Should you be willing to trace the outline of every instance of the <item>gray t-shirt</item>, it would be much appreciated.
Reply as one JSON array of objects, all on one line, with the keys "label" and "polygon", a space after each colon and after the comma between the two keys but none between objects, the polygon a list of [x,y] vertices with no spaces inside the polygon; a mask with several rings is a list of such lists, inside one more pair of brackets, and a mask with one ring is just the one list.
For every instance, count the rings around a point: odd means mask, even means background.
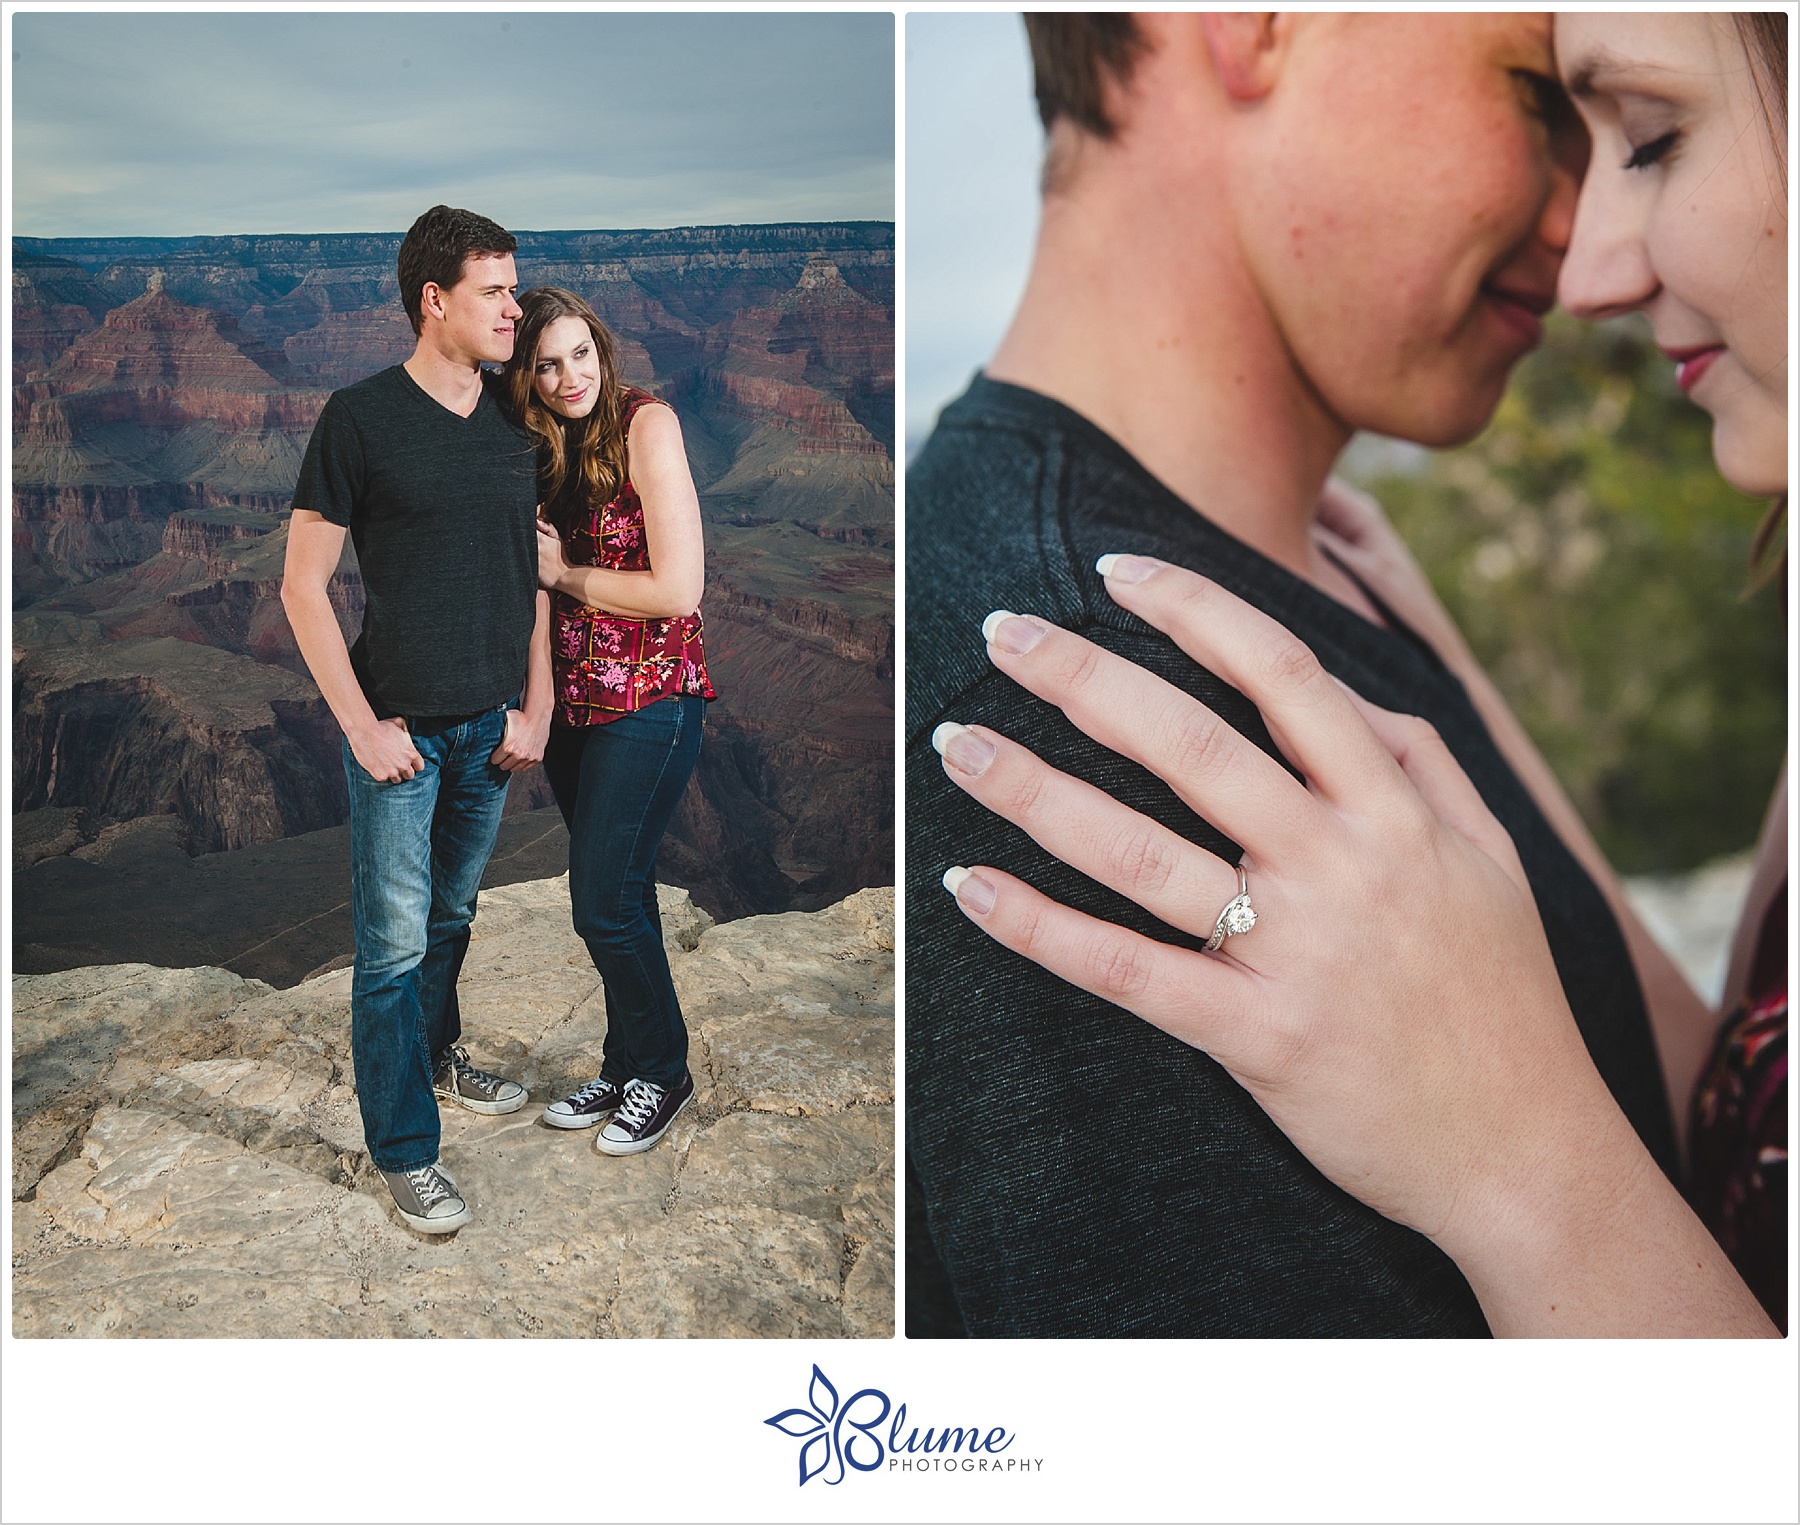
[{"label": "gray t-shirt", "polygon": [[471,416],[462,418],[430,397],[400,365],[332,394],[314,427],[295,490],[294,508],[313,510],[350,531],[365,588],[365,623],[349,654],[362,689],[379,718],[467,715],[504,703],[523,688],[536,591],[536,452],[528,436],[504,415],[491,380]]},{"label": "gray t-shirt", "polygon": [[[1280,755],[1251,702],[1108,597],[1093,562],[1107,551],[1152,555],[1202,572],[1288,626],[1340,678],[1375,704],[1430,720],[1515,843],[1539,906],[1564,989],[1595,1065],[1655,1158],[1673,1170],[1673,1132],[1642,997],[1621,933],[1601,893],[1569,853],[1497,749],[1459,682],[1399,620],[1375,626],[1223,531],[1171,492],[1095,424],[1042,394],[980,378],[943,415],[907,478],[907,965],[908,1335],[1002,1336],[1423,1337],[1487,1333],[1479,1303],[1456,1267],[1429,1239],[1380,1216],[1324,1179],[1215,1060],[998,946],[961,913],[938,879],[951,864],[996,864],[1066,904],[1170,944],[1200,944],[1067,866],[948,781],[928,738],[941,720],[988,725],[1231,862],[1239,850],[1146,770],[1099,745],[991,665],[978,626],[993,608],[1034,614],[1079,632],[1200,698],[1250,741]],[[1369,927],[1369,957],[1382,956],[1381,928]]]}]

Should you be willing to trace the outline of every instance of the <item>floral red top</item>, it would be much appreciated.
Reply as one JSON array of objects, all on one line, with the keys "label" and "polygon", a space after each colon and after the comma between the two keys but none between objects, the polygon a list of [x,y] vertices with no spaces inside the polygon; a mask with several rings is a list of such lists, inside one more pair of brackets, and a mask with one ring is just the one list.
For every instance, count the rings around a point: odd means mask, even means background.
[{"label": "floral red top", "polygon": [[1787,1333],[1787,1059],[1788,971],[1786,961],[1786,886],[1773,897],[1760,931],[1745,998],[1722,1028],[1693,1100],[1689,1200],[1778,1328]]},{"label": "floral red top", "polygon": [[[557,723],[572,727],[606,723],[671,695],[690,694],[709,700],[717,697],[708,677],[702,646],[703,621],[700,612],[663,619],[636,619],[586,605],[559,591],[552,596],[552,661]],[[628,480],[611,502],[579,513],[563,544],[568,563],[629,571],[650,570],[641,500]],[[623,415],[626,430],[639,407],[661,400],[634,388],[627,393]]]}]

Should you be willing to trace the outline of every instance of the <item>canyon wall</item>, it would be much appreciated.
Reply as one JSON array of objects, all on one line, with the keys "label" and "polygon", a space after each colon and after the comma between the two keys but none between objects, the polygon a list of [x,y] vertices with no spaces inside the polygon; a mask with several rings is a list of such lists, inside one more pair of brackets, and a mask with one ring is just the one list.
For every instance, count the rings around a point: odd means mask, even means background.
[{"label": "canyon wall", "polygon": [[[305,672],[278,602],[287,510],[308,434],[331,389],[405,358],[413,345],[393,274],[399,236],[14,241],[14,813],[81,810],[93,833],[146,816],[172,816],[189,853],[226,852],[339,825],[346,809],[335,725]],[[718,918],[818,905],[892,877],[893,242],[891,225],[856,224],[519,234],[522,284],[558,283],[581,292],[619,333],[625,374],[665,395],[681,413],[708,530],[707,650],[717,690],[701,765],[666,846],[661,869]],[[361,586],[349,549],[331,589],[347,637],[361,624]],[[540,770],[516,780],[509,811],[550,805]]]}]

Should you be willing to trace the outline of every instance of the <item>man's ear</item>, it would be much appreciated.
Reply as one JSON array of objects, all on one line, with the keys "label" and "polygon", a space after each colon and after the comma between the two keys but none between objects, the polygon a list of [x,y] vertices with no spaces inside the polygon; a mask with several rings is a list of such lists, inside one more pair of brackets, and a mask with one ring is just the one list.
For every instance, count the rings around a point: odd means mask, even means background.
[{"label": "man's ear", "polygon": [[422,318],[428,315],[442,321],[447,317],[443,301],[443,291],[438,283],[427,281],[422,285],[420,302]]},{"label": "man's ear", "polygon": [[1263,99],[1274,86],[1291,32],[1293,19],[1292,13],[1230,13],[1206,12],[1197,17],[1223,89],[1233,102],[1248,103]]}]

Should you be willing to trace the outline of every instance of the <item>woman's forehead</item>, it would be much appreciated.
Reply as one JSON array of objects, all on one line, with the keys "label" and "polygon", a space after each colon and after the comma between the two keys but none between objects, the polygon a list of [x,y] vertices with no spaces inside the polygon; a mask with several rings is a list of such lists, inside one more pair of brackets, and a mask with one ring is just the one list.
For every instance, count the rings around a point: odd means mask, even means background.
[{"label": "woman's forehead", "polygon": [[586,323],[578,316],[566,314],[553,320],[546,325],[538,341],[537,350],[538,355],[563,353],[577,347],[591,336]]},{"label": "woman's forehead", "polygon": [[1660,86],[1673,89],[1712,70],[1711,63],[1722,34],[1713,17],[1699,14],[1628,14],[1579,13],[1558,16],[1555,33],[1558,68],[1575,96]]}]

